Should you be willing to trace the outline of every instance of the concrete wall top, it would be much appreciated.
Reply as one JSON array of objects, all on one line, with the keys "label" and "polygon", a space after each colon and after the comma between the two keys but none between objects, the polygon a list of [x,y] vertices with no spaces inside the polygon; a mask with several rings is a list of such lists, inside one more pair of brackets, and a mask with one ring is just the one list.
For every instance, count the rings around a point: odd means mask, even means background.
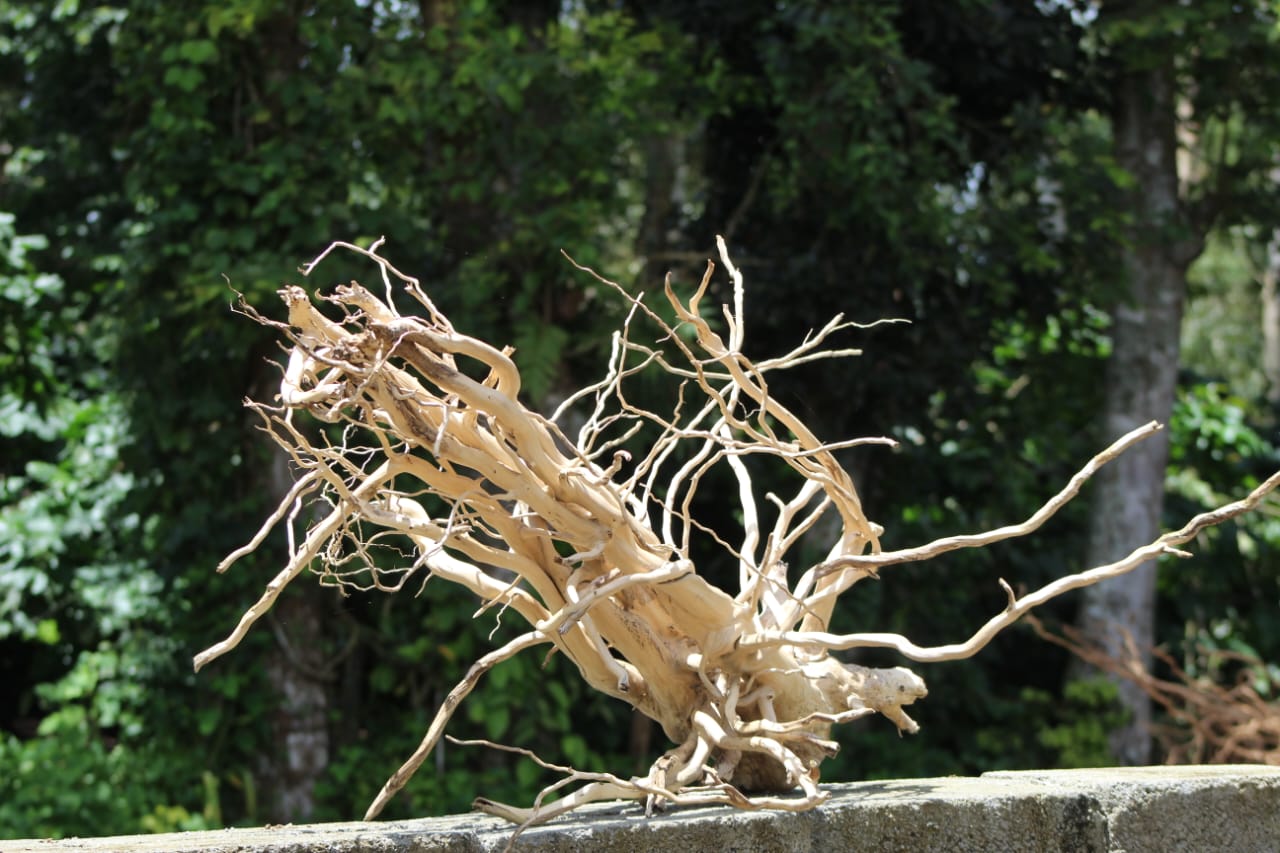
[{"label": "concrete wall top", "polygon": [[[722,807],[676,809],[645,819],[642,804],[599,804],[522,833],[512,849],[532,853],[592,851],[693,853],[697,851],[878,851],[1129,851],[1234,851],[1280,851],[1280,767],[1229,765],[987,773],[982,776],[866,782],[826,786],[832,798],[818,809],[802,813],[744,812]],[[408,821],[303,825],[92,839],[0,841],[0,853],[45,853],[118,851],[192,853],[293,853],[297,851],[407,853],[486,853],[503,850],[512,839],[512,825],[478,814]]]}]

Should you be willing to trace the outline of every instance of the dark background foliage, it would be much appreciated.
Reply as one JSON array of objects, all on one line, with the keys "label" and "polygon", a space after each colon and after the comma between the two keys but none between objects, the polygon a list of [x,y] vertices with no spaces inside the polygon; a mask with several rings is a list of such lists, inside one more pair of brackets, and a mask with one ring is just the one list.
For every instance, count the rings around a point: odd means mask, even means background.
[{"label": "dark background foliage", "polygon": [[[177,4],[64,2],[0,4],[0,823],[0,837],[83,835],[356,816],[419,738],[435,706],[497,632],[465,593],[430,583],[415,597],[296,589],[275,620],[197,679],[190,656],[223,636],[284,559],[277,541],[220,577],[212,567],[250,537],[281,491],[281,464],[239,402],[269,396],[280,350],[267,332],[228,309],[237,292],[270,315],[278,286],[333,239],[390,239],[386,250],[466,332],[516,347],[531,403],[546,407],[597,375],[621,305],[562,258],[561,249],[635,291],[695,281],[720,232],[748,279],[748,348],[759,357],[785,351],[837,311],[863,323],[890,316],[912,322],[845,334],[863,357],[795,372],[778,392],[826,438],[890,434],[902,448],[851,451],[845,460],[894,546],[1023,519],[1111,437],[1097,429],[1112,312],[1124,294],[1125,202],[1136,178],[1115,163],[1109,122],[1118,73],[1157,59],[1170,62],[1205,120],[1182,130],[1219,155],[1194,202],[1209,249],[1191,272],[1182,385],[1173,417],[1168,512],[1173,522],[1260,479],[1277,461],[1257,282],[1275,227],[1275,11],[1268,3],[1105,3],[954,2],[385,2],[225,0]],[[973,661],[928,667],[921,735],[901,741],[881,719],[848,727],[826,780],[1105,763],[1116,712],[1107,684],[1068,679],[1065,654],[1016,628]],[[996,577],[1029,588],[1081,567],[1087,499],[1030,541],[901,569],[855,589],[834,628],[903,631],[922,644],[957,641],[1005,604]],[[584,769],[638,770],[663,749],[662,736],[619,704],[590,696],[567,666],[528,657],[499,666],[455,721],[454,732],[511,742]],[[1274,513],[1207,535],[1197,561],[1161,570],[1158,639],[1176,649],[1211,643],[1280,660]],[[390,817],[464,810],[474,795],[526,801],[546,778],[527,760],[449,745],[391,806]],[[336,260],[305,285],[322,288],[371,271]],[[708,500],[708,523],[731,526],[731,510]],[[301,776],[288,770],[295,747],[312,756]],[[1045,615],[1072,620],[1072,600]]]}]

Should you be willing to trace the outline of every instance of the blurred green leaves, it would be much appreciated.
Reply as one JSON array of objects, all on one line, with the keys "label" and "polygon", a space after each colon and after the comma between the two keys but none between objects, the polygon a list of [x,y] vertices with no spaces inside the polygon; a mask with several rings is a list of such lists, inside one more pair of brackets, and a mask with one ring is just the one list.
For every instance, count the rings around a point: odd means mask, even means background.
[{"label": "blurred green leaves", "polygon": [[[268,511],[271,459],[239,401],[270,398],[279,352],[258,327],[228,310],[237,291],[272,317],[282,282],[323,289],[370,271],[338,262],[307,282],[295,270],[333,239],[390,239],[387,251],[465,331],[514,348],[530,401],[543,403],[600,377],[606,336],[627,306],[564,262],[560,248],[633,291],[653,289],[669,267],[679,288],[698,277],[713,235],[727,229],[748,281],[748,345],[756,354],[787,350],[837,310],[858,321],[905,316],[915,323],[847,333],[865,357],[800,369],[770,386],[829,439],[882,433],[903,439],[900,453],[853,451],[847,457],[872,512],[900,544],[1021,520],[1103,442],[1092,430],[1117,279],[1118,193],[1134,180],[1110,156],[1106,81],[1115,60],[1142,62],[1152,48],[1200,32],[1195,99],[1209,106],[1251,92],[1250,113],[1216,114],[1205,132],[1227,156],[1225,222],[1274,223],[1274,183],[1253,169],[1266,149],[1276,62],[1249,20],[1222,1],[1183,5],[1120,25],[1108,56],[1066,3],[688,2],[530,4],[460,0],[429,26],[421,4],[224,0],[174,6],[90,1],[0,5],[0,678],[0,831],[13,836],[157,831],[264,819],[263,761],[280,704],[257,661],[275,640],[265,631],[195,681],[186,671],[191,654],[220,637],[278,567],[279,548],[217,577],[211,567],[250,537]],[[421,594],[320,599],[335,637],[330,696],[331,764],[317,788],[321,818],[351,818],[414,747],[435,708],[478,652],[505,636],[473,601],[428,584]],[[1065,660],[1014,637],[977,661],[931,669],[921,736],[902,742],[872,722],[852,726],[829,779],[1095,761],[1107,699],[1061,681]],[[1275,465],[1274,413],[1239,385],[1253,301],[1237,286],[1230,335],[1210,312],[1199,326],[1199,353],[1226,339],[1232,351],[1189,380],[1173,422],[1170,519],[1179,521]],[[858,587],[834,627],[904,631],[920,642],[952,642],[1004,603],[995,577],[1030,586],[1074,569],[1087,503],[1076,504],[1036,539]],[[629,708],[592,697],[572,668],[534,656],[506,662],[488,675],[451,732],[521,745],[587,770],[628,767]],[[1263,514],[1206,537],[1199,564],[1163,575],[1164,635],[1280,655],[1277,579],[1275,519]],[[527,760],[447,744],[393,805],[394,817],[463,810],[476,793],[519,802],[550,779]],[[1204,298],[1220,294],[1206,271]]]}]

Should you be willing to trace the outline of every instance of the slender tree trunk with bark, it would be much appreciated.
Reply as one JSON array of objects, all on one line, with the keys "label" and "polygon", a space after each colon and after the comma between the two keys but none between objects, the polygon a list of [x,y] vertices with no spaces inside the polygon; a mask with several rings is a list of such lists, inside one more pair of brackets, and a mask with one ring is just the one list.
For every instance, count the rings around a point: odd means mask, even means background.
[{"label": "slender tree trunk with bark", "polygon": [[295,590],[281,599],[270,623],[276,642],[263,663],[277,703],[272,719],[273,749],[265,755],[265,773],[271,796],[267,808],[271,821],[283,823],[305,821],[315,815],[315,785],[327,767],[330,753],[329,722],[330,701],[325,671],[324,600],[329,591],[317,586]]},{"label": "slender tree trunk with bark", "polygon": [[[307,820],[315,813],[315,784],[328,765],[330,750],[328,723],[330,704],[327,651],[331,632],[326,632],[326,599],[332,596],[318,585],[297,588],[282,598],[269,620],[274,642],[263,662],[267,680],[271,684],[275,706],[271,719],[273,748],[262,756],[261,768],[268,797],[265,805],[268,819],[279,824]],[[287,457],[274,454],[272,464],[261,469],[259,485],[274,503],[283,500],[294,484]],[[264,365],[259,381],[265,383],[278,376],[275,370]]]},{"label": "slender tree trunk with bark", "polygon": [[[1113,351],[1107,366],[1103,426],[1105,436],[1119,436],[1152,419],[1167,424],[1171,414],[1179,366],[1179,339],[1186,287],[1186,270],[1202,246],[1202,237],[1188,238],[1180,229],[1182,217],[1177,161],[1175,81],[1172,67],[1164,66],[1125,75],[1117,92],[1113,123],[1116,162],[1135,179],[1128,199],[1132,222],[1123,254],[1128,290],[1113,314]],[[1149,541],[1159,535],[1168,443],[1163,434],[1141,445],[1101,472],[1097,480],[1085,560],[1090,566],[1109,562],[1128,552],[1133,541]],[[1127,633],[1144,651],[1154,645],[1155,563],[1150,561],[1135,571],[1090,588],[1085,592],[1080,621],[1086,635],[1099,640],[1110,653],[1121,654]],[[1132,681],[1116,679],[1122,703],[1132,714],[1129,724],[1111,733],[1112,756],[1123,765],[1146,764],[1151,758],[1150,701]]]},{"label": "slender tree trunk with bark", "polygon": [[[1280,404],[1280,230],[1276,230],[1267,246],[1265,266],[1261,274],[1261,309],[1263,352],[1263,369],[1267,384],[1266,397],[1273,405]],[[1276,183],[1280,186],[1280,175]]]}]

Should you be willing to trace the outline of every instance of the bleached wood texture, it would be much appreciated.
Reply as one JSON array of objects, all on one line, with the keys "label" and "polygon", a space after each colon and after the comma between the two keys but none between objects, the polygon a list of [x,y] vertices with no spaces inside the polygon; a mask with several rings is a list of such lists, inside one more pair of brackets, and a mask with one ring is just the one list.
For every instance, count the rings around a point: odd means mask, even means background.
[{"label": "bleached wood texture", "polygon": [[[483,603],[477,615],[496,608],[516,612],[529,630],[480,658],[442,704],[419,747],[385,785],[365,817],[374,817],[428,756],[458,706],[492,666],[527,649],[546,645],[568,658],[591,687],[628,703],[660,724],[673,745],[643,777],[626,777],[565,767],[560,800],[523,809],[478,799],[477,808],[526,825],[596,800],[642,798],[650,809],[665,802],[801,810],[821,804],[820,764],[837,750],[830,727],[878,712],[906,733],[918,729],[904,708],[927,695],[923,679],[904,667],[873,669],[839,661],[833,650],[887,646],[918,662],[970,657],[1027,610],[1063,592],[1120,574],[1191,539],[1200,528],[1253,508],[1278,483],[1279,474],[1244,499],[1135,550],[1122,560],[1059,580],[1019,599],[1001,579],[1010,603],[966,642],[926,649],[892,633],[834,635],[826,631],[835,602],[861,581],[898,564],[1032,533],[1072,497],[1095,470],[1159,428],[1154,422],[1134,430],[1087,463],[1070,483],[1024,523],[886,553],[835,450],[865,444],[893,444],[885,437],[825,443],[769,392],[788,367],[816,359],[857,355],[853,349],[824,349],[829,338],[851,325],[837,317],[785,356],[753,363],[744,353],[744,282],[720,240],[720,255],[734,294],[714,327],[700,312],[714,266],[687,302],[665,287],[667,321],[644,301],[599,278],[631,307],[625,325],[614,335],[605,378],[573,396],[549,419],[523,405],[512,353],[461,333],[436,308],[416,280],[399,272],[373,248],[336,243],[305,269],[308,273],[333,250],[366,256],[381,272],[384,297],[353,283],[316,298],[297,286],[281,289],[289,320],[275,324],[244,305],[247,314],[278,329],[291,348],[277,400],[250,403],[297,470],[297,484],[248,545],[228,557],[219,570],[256,548],[279,523],[288,528],[292,557],[227,638],[195,657],[197,670],[234,648],[292,580],[311,568],[333,583],[395,591],[423,572],[465,588]],[[743,523],[740,536],[727,542],[692,517],[693,497],[716,465],[729,472]],[[716,542],[738,568],[738,588],[728,593],[708,583],[693,564],[691,542],[700,535]],[[642,370],[665,372],[677,386],[668,410],[646,411],[628,398],[626,381]],[[841,530],[822,562],[790,569],[799,541],[826,512],[834,514]],[[745,458],[772,456],[793,473],[790,493],[759,495]],[[402,288],[421,305],[421,316],[401,316],[393,307],[392,288]],[[572,438],[558,425],[572,408],[585,412]],[[403,559],[391,568],[371,555],[378,548],[398,549]],[[317,430],[301,413],[342,429]],[[295,531],[299,516],[315,518],[306,532]]]}]

